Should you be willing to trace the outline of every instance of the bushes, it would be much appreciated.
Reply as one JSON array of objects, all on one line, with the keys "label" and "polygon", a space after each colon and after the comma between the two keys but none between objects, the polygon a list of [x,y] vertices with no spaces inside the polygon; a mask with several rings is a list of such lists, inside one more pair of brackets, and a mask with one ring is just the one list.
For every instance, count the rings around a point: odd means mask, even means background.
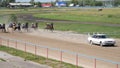
[{"label": "bushes", "polygon": [[109,13],[108,18],[112,18],[114,16],[110,14]]},{"label": "bushes", "polygon": [[103,6],[103,3],[101,2],[97,2],[96,0],[95,5],[96,6]]}]

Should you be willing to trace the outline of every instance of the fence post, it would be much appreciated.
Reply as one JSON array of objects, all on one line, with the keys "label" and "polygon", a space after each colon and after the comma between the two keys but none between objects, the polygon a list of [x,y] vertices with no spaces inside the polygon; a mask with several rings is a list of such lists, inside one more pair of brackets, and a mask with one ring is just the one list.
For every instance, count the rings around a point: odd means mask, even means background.
[{"label": "fence post", "polygon": [[35,57],[37,54],[37,46],[35,44]]},{"label": "fence post", "polygon": [[62,65],[62,54],[63,52],[61,50],[60,57],[60,62]]},{"label": "fence post", "polygon": [[24,51],[25,49],[25,60],[23,61],[26,61],[27,54],[26,53],[26,41],[24,45],[25,45]]},{"label": "fence post", "polygon": [[46,48],[46,63],[48,60],[48,48]]},{"label": "fence post", "polygon": [[78,68],[78,54],[76,54],[76,68]]},{"label": "fence post", "polygon": [[2,44],[2,38],[0,38],[0,47]]},{"label": "fence post", "polygon": [[25,44],[25,54],[26,52],[26,42]]},{"label": "fence post", "polygon": [[116,68],[118,68],[118,64],[116,64]]},{"label": "fence post", "polygon": [[7,44],[9,48],[9,39],[7,39]]},{"label": "fence post", "polygon": [[17,39],[15,43],[16,46],[15,46],[17,50]]},{"label": "fence post", "polygon": [[96,68],[96,57],[94,60],[94,68]]}]

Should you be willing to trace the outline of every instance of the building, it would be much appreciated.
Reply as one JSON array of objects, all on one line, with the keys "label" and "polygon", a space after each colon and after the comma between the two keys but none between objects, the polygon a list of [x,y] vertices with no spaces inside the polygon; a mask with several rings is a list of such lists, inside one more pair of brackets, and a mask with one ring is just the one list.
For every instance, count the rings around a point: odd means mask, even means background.
[{"label": "building", "polygon": [[42,3],[41,6],[45,8],[46,7],[52,7],[52,4],[50,3]]},{"label": "building", "polygon": [[62,1],[58,1],[60,2],[56,2],[56,6],[59,7],[65,7],[67,5],[66,2]]},{"label": "building", "polygon": [[31,7],[33,5],[30,3],[9,3],[9,7],[11,8],[15,8],[24,7]]}]

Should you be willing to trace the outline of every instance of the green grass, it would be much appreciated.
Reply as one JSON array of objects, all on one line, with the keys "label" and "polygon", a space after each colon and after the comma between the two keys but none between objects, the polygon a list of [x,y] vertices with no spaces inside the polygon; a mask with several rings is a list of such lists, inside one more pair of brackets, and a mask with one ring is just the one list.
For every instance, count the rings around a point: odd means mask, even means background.
[{"label": "green grass", "polygon": [[[110,25],[115,24],[116,24],[120,25],[120,8],[113,8],[107,9],[107,8],[105,9],[104,7],[103,11],[99,12],[98,13],[97,9],[87,9],[75,8],[69,9],[71,8],[58,8],[60,9],[56,8],[28,8],[26,12],[24,9],[1,9],[0,12],[1,14],[0,18],[0,22],[6,22],[10,20],[3,15],[18,14],[31,14],[36,17],[41,18],[53,19],[66,20],[70,20],[71,22],[74,21],[79,21],[77,22],[79,23],[67,23],[69,22],[65,23],[61,23],[63,22],[57,23],[56,21],[55,25],[55,29],[58,30],[67,31],[71,31],[80,33],[97,32],[104,32],[113,37],[115,37],[120,38],[120,27],[112,26],[104,26],[105,23],[106,25],[106,23]],[[45,27],[45,23],[40,23],[40,28],[44,28]],[[20,20],[18,21],[22,23],[25,22],[27,21],[25,20]],[[92,22],[99,23],[96,25],[94,24],[92,24],[90,23]],[[86,24],[83,23],[85,22],[87,22],[91,24],[87,24]],[[83,24],[81,24],[79,22],[82,22]],[[101,24],[103,25],[98,25],[99,24]],[[117,34],[112,34],[115,33]],[[28,22],[30,22],[29,20]]]},{"label": "green grass", "polygon": [[2,61],[6,62],[6,60],[5,60],[1,58],[0,57],[0,61]]},{"label": "green grass", "polygon": [[[95,32],[104,33],[108,34],[110,36],[120,38],[120,27],[112,26],[105,26],[101,25],[87,24],[73,23],[54,23],[55,30],[67,31],[71,31],[84,34],[89,33]],[[40,28],[44,28],[46,23],[40,23],[39,26]]]},{"label": "green grass", "polygon": [[120,8],[109,8],[111,9],[104,8],[103,11],[99,12],[98,13],[97,8],[95,9],[96,8],[91,9],[77,8],[27,8],[27,10],[21,9],[0,9],[0,15],[15,14],[33,14],[33,16],[40,18],[54,19],[63,20],[77,21],[82,22],[87,22],[91,23],[92,22],[101,23],[105,24],[103,23],[119,24],[120,24]]},{"label": "green grass", "polygon": [[50,19],[65,20],[76,21],[83,22],[87,22],[91,23],[89,22],[104,23],[119,24],[120,24],[119,20],[120,22],[120,11],[119,13],[120,9],[119,8],[117,9],[103,9],[103,11],[99,12],[98,13],[97,9],[85,9],[87,10],[83,9],[80,9],[72,11],[73,10],[65,11],[58,11],[54,12],[56,11],[52,12],[46,12],[35,14],[34,15],[35,17],[42,18]]},{"label": "green grass", "polygon": [[0,9],[0,15],[16,14],[31,14],[36,17],[41,18],[53,19],[64,20],[76,21],[81,22],[89,22],[89,23],[93,22],[105,24],[104,23],[116,24],[120,24],[120,8],[113,8],[107,9],[107,8],[105,9],[104,7],[103,11],[99,12],[98,13],[97,9],[93,8],[94,9],[90,9],[74,8],[69,9],[71,8],[27,8],[27,10],[21,9]]},{"label": "green grass", "polygon": [[[52,67],[53,68],[76,68],[76,66],[68,63],[62,62],[62,64],[59,63],[61,62],[56,60],[50,59],[49,58],[47,62],[46,63],[46,58],[41,56],[36,56],[33,54],[29,53],[19,50],[12,48],[4,46],[0,46],[0,51],[3,51],[15,56],[19,56],[25,59],[25,61],[28,60],[33,61],[38,63],[47,65]],[[83,67],[79,67],[77,68],[81,68]]]}]

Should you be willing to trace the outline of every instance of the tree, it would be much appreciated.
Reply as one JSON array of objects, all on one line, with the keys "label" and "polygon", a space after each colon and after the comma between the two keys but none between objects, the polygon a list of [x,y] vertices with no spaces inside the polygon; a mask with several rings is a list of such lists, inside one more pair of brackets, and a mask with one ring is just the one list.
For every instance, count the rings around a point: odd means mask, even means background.
[{"label": "tree", "polygon": [[79,4],[78,0],[72,0],[71,3],[75,4],[73,5],[78,5]]},{"label": "tree", "polygon": [[0,3],[1,7],[8,7],[6,6],[10,3],[14,3],[16,1],[14,0],[0,0]]},{"label": "tree", "polygon": [[34,5],[35,5],[35,4],[34,0],[31,0],[30,3]]},{"label": "tree", "polygon": [[95,6],[103,6],[103,3],[100,1],[96,1],[95,4]]},{"label": "tree", "polygon": [[59,0],[55,0],[55,2],[59,2]]},{"label": "tree", "polygon": [[115,6],[119,6],[120,4],[120,0],[115,0],[114,5]]},{"label": "tree", "polygon": [[41,7],[41,2],[35,2],[34,5],[38,5],[36,6]]},{"label": "tree", "polygon": [[16,1],[14,0],[8,0],[9,4],[10,2],[14,3]]}]

